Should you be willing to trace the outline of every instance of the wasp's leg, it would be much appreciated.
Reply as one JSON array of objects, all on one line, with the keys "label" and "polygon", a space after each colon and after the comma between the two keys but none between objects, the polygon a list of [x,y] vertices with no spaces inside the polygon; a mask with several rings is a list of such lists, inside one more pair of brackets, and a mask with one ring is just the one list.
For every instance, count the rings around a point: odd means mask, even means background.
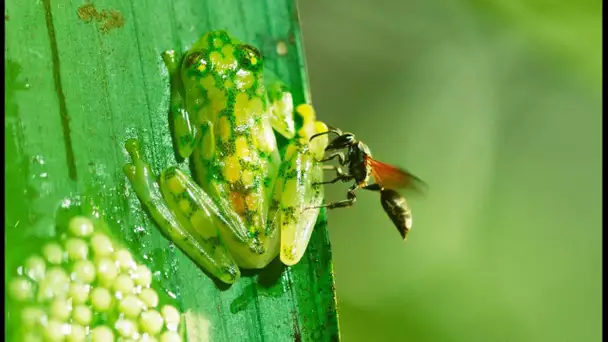
[{"label": "wasp's leg", "polygon": [[352,192],[348,192],[346,200],[338,201],[329,203],[325,205],[319,207],[319,208],[323,208],[324,207],[328,209],[332,209],[341,208],[351,207],[356,201],[356,195]]},{"label": "wasp's leg", "polygon": [[339,176],[346,175],[346,174],[341,168],[341,167],[334,165],[323,165],[323,170],[328,171],[335,171],[338,177]]},{"label": "wasp's leg", "polygon": [[313,183],[313,186],[318,186],[326,184],[333,184],[339,181],[343,181],[345,182],[353,179],[353,177],[352,176],[348,174],[343,172],[340,168],[336,167],[335,168],[337,174],[336,178],[332,179],[333,180],[328,181]]},{"label": "wasp's leg", "polygon": [[179,156],[185,159],[190,156],[194,148],[197,137],[197,133],[186,107],[183,85],[181,77],[181,59],[174,50],[163,51],[162,58],[168,70],[170,79],[171,96],[170,105],[170,123],[173,131],[175,148]]},{"label": "wasp's leg", "polygon": [[356,186],[350,188],[347,193],[347,198],[348,199],[334,202],[332,202],[313,208],[325,208],[329,209],[344,208],[352,206],[356,201],[356,195],[354,191],[358,188]]},{"label": "wasp's leg", "polygon": [[[336,177],[340,179],[345,182],[352,180],[354,177],[343,171],[339,166],[331,165],[324,165],[322,170],[334,170],[336,173]],[[339,180],[332,180],[332,183],[334,183],[338,181]]]},{"label": "wasp's leg", "polygon": [[325,162],[338,158],[338,160],[340,165],[345,165],[347,162],[346,158],[343,152],[334,152],[336,153],[332,154],[328,157],[318,161],[321,162]]},{"label": "wasp's leg", "polygon": [[156,177],[143,157],[138,139],[129,139],[125,146],[132,159],[132,163],[126,164],[123,169],[141,203],[147,210],[162,232],[198,265],[226,283],[234,283],[240,276],[239,268],[219,236],[217,225],[222,224],[217,208],[209,196],[200,189],[183,173],[177,169],[172,168],[164,172],[161,176],[160,190],[155,180]]},{"label": "wasp's leg", "polygon": [[368,185],[367,186],[361,187],[361,189],[373,191],[383,191],[384,189],[380,184],[376,183]]}]

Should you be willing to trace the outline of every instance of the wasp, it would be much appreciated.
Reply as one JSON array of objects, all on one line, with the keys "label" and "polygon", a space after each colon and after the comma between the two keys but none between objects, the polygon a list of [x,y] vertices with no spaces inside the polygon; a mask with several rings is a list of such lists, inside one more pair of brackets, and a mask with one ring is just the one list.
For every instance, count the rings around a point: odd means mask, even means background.
[{"label": "wasp", "polygon": [[[316,184],[332,184],[340,181],[345,182],[354,181],[353,185],[348,189],[346,199],[325,204],[314,208],[325,208],[330,209],[350,207],[355,204],[357,198],[355,191],[359,189],[380,192],[380,199],[383,208],[405,241],[412,226],[412,214],[406,200],[397,190],[409,189],[419,193],[424,193],[428,187],[424,181],[404,169],[384,163],[373,159],[370,150],[366,144],[356,138],[354,134],[348,132],[344,133],[340,129],[329,127],[328,131],[312,135],[310,141],[322,135],[331,134],[337,135],[329,143],[325,149],[327,156],[319,162],[326,162],[338,158],[338,165],[324,165],[324,170],[332,170],[336,172],[336,178]],[[375,183],[369,184],[370,177],[374,177]]]}]

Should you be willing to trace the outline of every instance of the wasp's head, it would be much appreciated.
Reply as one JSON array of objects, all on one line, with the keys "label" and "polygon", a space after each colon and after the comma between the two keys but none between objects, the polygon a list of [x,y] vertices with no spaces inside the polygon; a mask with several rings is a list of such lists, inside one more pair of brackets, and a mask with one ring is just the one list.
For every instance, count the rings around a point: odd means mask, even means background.
[{"label": "wasp's head", "polygon": [[337,150],[349,147],[357,143],[357,140],[356,140],[354,135],[350,133],[346,133],[339,136],[330,142],[324,151],[328,151]]}]

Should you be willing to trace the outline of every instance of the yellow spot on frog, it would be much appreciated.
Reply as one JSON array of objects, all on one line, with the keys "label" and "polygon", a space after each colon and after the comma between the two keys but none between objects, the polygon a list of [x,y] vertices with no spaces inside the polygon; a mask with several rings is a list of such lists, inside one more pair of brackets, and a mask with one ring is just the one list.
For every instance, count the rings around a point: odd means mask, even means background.
[{"label": "yellow spot on frog", "polygon": [[[198,210],[190,217],[190,222],[193,227],[205,227],[208,223],[208,219],[204,211]],[[205,239],[216,236],[216,232],[212,229],[196,229],[198,234]]]},{"label": "yellow spot on frog", "polygon": [[227,98],[224,90],[218,90],[213,92],[213,94],[209,94],[211,102],[211,115],[210,119],[213,123],[219,115],[219,114],[227,105]]},{"label": "yellow spot on frog", "polygon": [[232,81],[230,80],[226,80],[224,83],[225,88],[229,89],[233,87],[234,85]]},{"label": "yellow spot on frog", "polygon": [[234,113],[237,125],[241,125],[246,124],[251,117],[248,106],[249,102],[249,96],[245,93],[241,92],[236,95],[234,109]]},{"label": "yellow spot on frog", "polygon": [[261,98],[257,97],[253,97],[249,102],[249,109],[251,113],[251,115],[255,116],[259,116],[263,114],[265,110],[264,102],[263,102]]},{"label": "yellow spot on frog", "polygon": [[225,163],[223,170],[224,177],[227,181],[231,183],[235,183],[240,177],[241,169],[239,161],[236,156],[230,156],[226,158]]},{"label": "yellow spot on frog", "polygon": [[176,194],[181,192],[185,189],[184,188],[179,179],[177,178],[179,177],[172,176],[167,180],[167,184],[171,192]]},{"label": "yellow spot on frog", "polygon": [[183,199],[179,201],[179,207],[182,212],[187,213],[189,212],[191,208],[190,205],[189,201],[185,199]]},{"label": "yellow spot on frog", "polygon": [[199,63],[199,66],[198,64],[197,68],[200,72],[204,72],[206,69],[206,64],[204,63]]},{"label": "yellow spot on frog", "polygon": [[242,181],[244,186],[247,188],[253,185],[254,179],[254,173],[250,170],[244,170],[243,173],[241,177],[241,181]]},{"label": "yellow spot on frog", "polygon": [[230,138],[230,123],[227,117],[225,116],[224,116],[219,119],[218,131],[219,135],[223,142],[228,142]]},{"label": "yellow spot on frog", "polygon": [[254,56],[252,57],[251,58],[251,63],[252,65],[256,65],[258,63],[258,59]]},{"label": "yellow spot on frog", "polygon": [[245,136],[239,136],[236,140],[235,144],[236,146],[236,156],[242,159],[248,159],[249,157],[250,152],[247,140]]},{"label": "yellow spot on frog", "polygon": [[260,202],[260,200],[259,196],[257,192],[250,192],[245,198],[245,200],[248,210],[252,211],[256,211],[256,209]]}]

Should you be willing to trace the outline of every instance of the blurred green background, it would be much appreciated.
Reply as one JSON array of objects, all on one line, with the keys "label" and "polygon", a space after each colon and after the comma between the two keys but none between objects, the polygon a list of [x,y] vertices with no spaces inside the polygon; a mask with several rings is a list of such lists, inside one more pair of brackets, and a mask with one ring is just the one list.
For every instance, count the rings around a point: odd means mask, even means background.
[{"label": "blurred green background", "polygon": [[[326,122],[352,132],[369,145],[376,159],[404,166],[430,183],[428,197],[409,199],[414,215],[414,227],[405,245],[381,208],[377,194],[361,192],[355,208],[329,212],[330,231],[334,253],[341,328],[344,341],[600,341],[601,329],[601,2],[521,0],[486,1],[310,0],[299,2],[313,99],[319,116]],[[328,187],[330,200],[344,197],[347,185],[341,184]]]}]

